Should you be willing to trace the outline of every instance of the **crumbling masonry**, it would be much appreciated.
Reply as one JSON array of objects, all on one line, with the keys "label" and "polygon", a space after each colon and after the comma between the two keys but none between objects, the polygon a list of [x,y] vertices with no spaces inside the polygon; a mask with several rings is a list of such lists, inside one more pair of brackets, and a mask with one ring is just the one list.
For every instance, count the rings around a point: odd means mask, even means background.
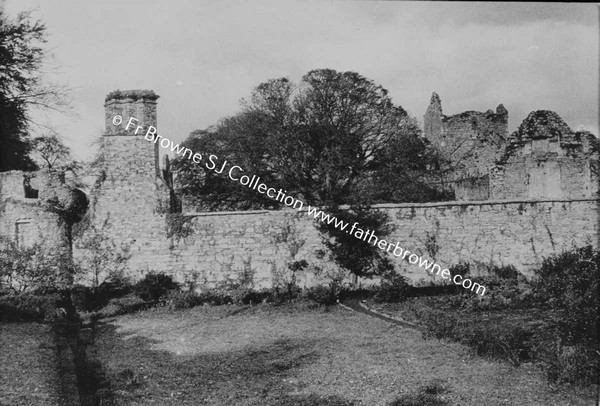
[{"label": "crumbling masonry", "polygon": [[598,197],[598,153],[596,136],[586,131],[573,132],[557,114],[551,111],[541,110],[530,113],[515,132],[509,135],[507,130],[508,112],[501,103],[494,111],[480,112],[470,111],[450,116],[443,115],[440,97],[434,92],[424,118],[424,135],[442,154],[449,162],[450,174],[446,181],[452,185],[457,200],[556,199],[585,199]]},{"label": "crumbling masonry", "polygon": [[[315,253],[322,248],[320,237],[309,217],[294,210],[202,213],[177,213],[179,206],[167,159],[161,168],[159,146],[144,139],[143,132],[124,131],[129,116],[137,117],[140,125],[157,127],[157,95],[150,91],[112,91],[105,100],[106,127],[102,142],[102,158],[97,180],[88,197],[89,207],[82,221],[66,225],[64,217],[49,209],[48,201],[57,202],[56,190],[67,191],[59,179],[45,172],[27,173],[13,171],[0,174],[0,234],[26,245],[39,240],[63,252],[73,251],[74,257],[86,255],[81,243],[90,230],[99,231],[118,247],[128,247],[127,275],[135,280],[152,270],[170,273],[180,282],[192,280],[208,284],[239,276],[239,272],[250,270],[256,287],[267,286],[286,278],[288,261],[306,259],[311,266],[303,275],[296,275],[301,284],[313,283],[311,270],[318,266],[327,270],[334,266]],[[532,112],[513,134],[507,134],[508,113],[502,105],[486,112],[467,112],[452,116],[443,116],[440,97],[434,93],[424,118],[424,135],[447,157],[452,170],[448,180],[455,192],[458,201],[420,204],[384,204],[377,207],[389,213],[397,227],[388,240],[448,267],[459,262],[471,262],[478,273],[490,265],[514,265],[528,276],[546,256],[589,243],[597,246],[598,226],[598,154],[595,137],[588,132],[573,132],[553,111]],[[413,281],[430,277],[417,266],[398,262],[398,269]],[[115,115],[123,116],[123,123],[117,127],[112,120]]]}]

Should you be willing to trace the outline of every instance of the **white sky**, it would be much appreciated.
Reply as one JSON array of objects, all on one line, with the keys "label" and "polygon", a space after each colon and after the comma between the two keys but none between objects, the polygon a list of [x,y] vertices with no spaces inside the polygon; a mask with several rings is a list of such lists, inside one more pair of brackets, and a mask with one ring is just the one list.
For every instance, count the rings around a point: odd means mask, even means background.
[{"label": "white sky", "polygon": [[90,143],[103,132],[104,124],[104,97],[115,89],[153,89],[158,95],[158,126],[160,134],[177,141],[185,139],[192,130],[204,128],[239,110],[239,99],[248,96],[254,86],[271,78],[286,76],[297,82],[309,70],[319,68],[356,71],[388,89],[393,99],[421,122],[432,92],[436,91],[441,97],[444,113],[449,115],[468,110],[484,111],[503,103],[509,112],[509,131],[514,130],[531,110],[553,109],[574,129],[583,126],[598,135],[599,46],[598,6],[592,4],[316,1],[253,1],[85,0],[6,0],[6,10],[11,17],[21,10],[37,8],[33,15],[45,22],[50,35],[48,46],[54,56],[52,62],[59,74],[50,76],[73,88],[70,99],[74,108],[70,115],[36,114],[35,119],[58,130],[79,159],[89,159],[95,150]]}]

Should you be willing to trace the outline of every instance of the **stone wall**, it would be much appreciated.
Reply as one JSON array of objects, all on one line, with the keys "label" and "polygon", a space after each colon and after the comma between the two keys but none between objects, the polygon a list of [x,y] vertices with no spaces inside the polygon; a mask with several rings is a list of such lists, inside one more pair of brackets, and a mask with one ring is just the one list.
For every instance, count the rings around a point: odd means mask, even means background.
[{"label": "stone wall", "polygon": [[58,214],[47,210],[40,198],[26,198],[23,185],[24,177],[29,178],[31,187],[43,194],[44,188],[48,186],[49,174],[42,171],[30,172],[16,171],[0,172],[0,236],[11,239],[16,242],[19,247],[31,247],[37,243],[41,244],[58,260],[68,254],[70,248],[69,231],[67,226]]},{"label": "stone wall", "polygon": [[[162,271],[172,274],[180,282],[192,280],[210,284],[233,278],[251,269],[256,286],[269,286],[286,275],[288,262],[304,259],[311,263],[311,270],[321,269],[325,272],[334,272],[335,266],[323,256],[324,246],[311,218],[304,213],[293,210],[173,214],[169,177],[158,170],[158,151],[156,145],[144,139],[143,132],[136,134],[124,130],[128,117],[134,115],[142,126],[156,125],[156,94],[145,91],[112,92],[107,98],[106,132],[103,141],[105,164],[102,176],[91,195],[93,223],[114,241],[130,247],[129,276],[136,280],[148,271]],[[390,240],[413,252],[435,260],[447,267],[460,262],[472,262],[475,272],[483,272],[487,265],[514,265],[528,275],[547,256],[572,247],[596,242],[598,209],[596,200],[555,199],[550,201],[524,199],[527,195],[516,194],[520,200],[388,205],[381,205],[377,208],[388,212],[396,228]],[[506,131],[506,110],[501,106],[494,112],[479,113],[475,112],[448,117],[442,115],[439,99],[435,93],[426,120],[426,128],[457,142],[465,142],[481,152],[476,159],[488,160],[486,153],[497,152],[496,142],[502,142],[502,133]],[[490,182],[500,177],[490,178],[484,175],[463,186],[465,197],[470,199],[489,200]],[[511,189],[510,193],[521,187],[532,167],[524,167],[521,172],[515,159],[502,183]],[[429,276],[423,270],[393,257],[399,270],[415,281]],[[300,284],[313,284],[312,271],[299,275]],[[111,118],[122,114],[124,123],[116,129]],[[481,148],[471,143],[484,142]]]},{"label": "stone wall", "polygon": [[[390,216],[396,229],[387,240],[426,258],[434,259],[442,266],[449,267],[460,262],[471,262],[474,273],[484,273],[488,265],[512,265],[528,276],[546,257],[574,247],[590,244],[596,246],[599,229],[597,200],[547,201],[517,201],[453,202],[420,204],[378,205],[377,209],[386,211]],[[270,286],[273,280],[285,273],[287,262],[305,258],[311,265],[333,269],[333,265],[318,255],[317,250],[324,250],[312,220],[304,213],[291,210],[277,211],[226,212],[180,215],[176,232],[166,239],[167,216],[160,216],[162,221],[152,223],[157,227],[146,236],[140,233],[130,262],[131,276],[138,278],[148,270],[159,270],[173,274],[179,282],[194,279],[203,283],[214,283],[228,278],[236,278],[247,266],[255,272],[254,279],[258,286]],[[430,278],[423,269],[392,256],[399,271],[413,281]],[[315,280],[309,271],[299,275],[300,284],[310,284]]]},{"label": "stone wall", "polygon": [[[106,130],[102,141],[103,163],[100,175],[89,197],[90,205],[87,217],[78,225],[79,237],[74,238],[74,257],[86,254],[81,248],[81,236],[93,228],[101,232],[117,247],[128,247],[131,256],[127,263],[127,274],[135,281],[149,271],[160,271],[172,274],[180,282],[191,281],[213,284],[251,271],[257,287],[267,286],[289,277],[286,266],[289,262],[304,259],[311,265],[310,270],[298,275],[300,286],[315,283],[314,271],[335,272],[335,265],[323,255],[325,248],[311,218],[304,213],[293,210],[173,214],[173,196],[167,162],[164,174],[158,166],[159,146],[143,138],[144,133],[124,130],[129,117],[134,116],[144,128],[156,125],[156,94],[146,91],[111,92],[106,101]],[[546,126],[547,131],[531,131],[527,124],[511,138],[504,157],[490,174],[463,181],[464,194],[461,198],[483,200],[417,204],[392,204],[376,206],[389,214],[396,229],[386,240],[447,267],[462,262],[472,263],[474,273],[484,272],[489,265],[514,265],[529,277],[544,257],[587,244],[598,245],[599,220],[597,192],[597,151],[591,134],[564,132],[561,123],[549,116],[559,126]],[[40,199],[26,199],[22,171],[0,173],[0,234],[16,239],[25,245],[38,241],[62,251],[68,246],[68,230],[57,214],[48,211],[40,202],[45,194],[46,176],[41,172],[31,179],[31,188],[40,190]],[[448,117],[442,116],[438,98],[433,97],[426,123],[426,131],[443,131],[456,139],[461,135],[480,143],[484,123],[494,129],[492,136],[503,131],[505,111],[499,107],[496,112],[478,113]],[[430,277],[423,269],[391,256],[400,271],[413,281]],[[125,121],[120,125],[113,125],[112,118],[119,113]],[[549,117],[536,115],[536,123]],[[458,134],[460,128],[467,132]]]},{"label": "stone wall", "polygon": [[[532,272],[546,257],[574,247],[589,244],[596,246],[599,224],[598,200],[565,201],[543,201],[523,200],[519,201],[453,202],[412,205],[386,206],[397,228],[390,239],[399,241],[408,249],[426,257],[433,258],[442,265],[448,267],[463,261],[475,265],[476,272],[484,272],[488,265],[513,265],[527,276],[532,276]],[[405,262],[401,266],[411,279],[419,279],[424,275],[422,270]]]},{"label": "stone wall", "polygon": [[454,184],[455,198],[460,201],[476,201],[489,200],[490,196],[489,175],[483,175],[485,176],[471,177],[456,181]]}]

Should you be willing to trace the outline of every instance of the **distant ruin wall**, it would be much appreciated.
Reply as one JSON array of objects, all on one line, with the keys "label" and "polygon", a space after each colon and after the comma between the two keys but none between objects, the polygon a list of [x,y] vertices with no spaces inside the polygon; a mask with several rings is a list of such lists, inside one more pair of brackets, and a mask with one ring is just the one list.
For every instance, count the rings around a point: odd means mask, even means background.
[{"label": "distant ruin wall", "polygon": [[[513,265],[528,276],[533,276],[532,270],[539,266],[545,257],[587,244],[596,246],[599,225],[598,200],[583,200],[454,202],[415,204],[398,204],[378,205],[378,209],[387,211],[396,229],[386,240],[401,246],[426,258],[432,258],[445,268],[461,262],[470,262],[475,273],[482,273],[488,265]],[[132,257],[129,262],[132,277],[136,279],[149,270],[163,271],[172,274],[181,282],[196,277],[199,283],[212,283],[235,277],[247,265],[255,272],[254,279],[257,286],[270,286],[274,278],[285,272],[287,262],[292,260],[290,249],[294,242],[303,242],[293,260],[305,259],[312,265],[327,267],[334,266],[326,259],[318,258],[316,251],[324,247],[310,217],[292,210],[277,211],[227,212],[184,215],[179,219],[177,235],[166,238],[167,222],[166,215],[159,216],[162,222],[146,223],[146,233],[138,233],[132,248]],[[398,263],[400,272],[413,281],[430,278],[423,269],[392,257]],[[311,276],[308,272],[299,276],[300,284],[311,284]],[[152,232],[147,232],[150,224],[154,224]]]},{"label": "distant ruin wall", "polygon": [[591,168],[598,163],[589,159],[579,158],[567,158],[555,157],[537,161],[530,159],[515,160],[504,166],[496,166],[491,169],[490,192],[490,198],[495,199],[517,198],[536,199],[540,198],[563,199],[592,198],[598,193],[598,177]]},{"label": "distant ruin wall", "polygon": [[66,227],[58,215],[47,211],[36,201],[25,202],[10,198],[0,203],[0,235],[8,238],[17,243],[19,247],[31,247],[37,243],[44,245],[47,249],[52,250],[66,251],[68,248],[68,236]]},{"label": "distant ruin wall", "polygon": [[496,153],[503,148],[508,131],[508,111],[500,104],[495,111],[489,110],[485,112],[469,111],[449,116],[443,114],[440,96],[433,92],[430,103],[424,116],[424,135],[443,156],[448,159],[453,170],[452,180],[460,180],[473,177],[479,177],[488,173],[488,167],[494,160]]},{"label": "distant ruin wall", "polygon": [[47,248],[58,254],[68,250],[69,245],[67,227],[57,214],[47,210],[37,198],[25,198],[24,178],[30,179],[30,186],[36,190],[42,190],[48,178],[48,174],[42,171],[32,172],[26,172],[14,170],[0,173],[0,235],[14,241],[21,247],[30,247],[37,243],[43,244]]}]

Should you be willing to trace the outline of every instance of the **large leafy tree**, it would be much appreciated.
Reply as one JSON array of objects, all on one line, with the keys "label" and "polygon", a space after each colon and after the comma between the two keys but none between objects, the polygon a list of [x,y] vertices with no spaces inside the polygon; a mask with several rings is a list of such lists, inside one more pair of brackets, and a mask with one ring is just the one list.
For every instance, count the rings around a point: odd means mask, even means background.
[{"label": "large leafy tree", "polygon": [[[431,153],[414,119],[401,107],[393,103],[386,89],[355,72],[340,72],[330,69],[320,69],[308,72],[297,86],[284,78],[271,80],[256,87],[238,114],[223,120],[212,129],[194,132],[186,142],[186,146],[195,151],[218,156],[220,162],[228,161],[243,168],[246,173],[259,176],[269,186],[279,188],[309,204],[318,205],[361,204],[388,201],[419,201],[439,198],[434,189],[427,186],[428,158]],[[226,178],[226,173],[221,174],[183,158],[176,164],[184,193],[199,196],[204,209],[243,209],[269,207],[277,207],[278,202]]]},{"label": "large leafy tree", "polygon": [[48,85],[43,82],[41,69],[47,55],[42,47],[46,40],[46,27],[39,21],[33,21],[29,12],[20,13],[13,22],[0,9],[0,171],[16,169],[25,170],[36,169],[36,164],[28,157],[31,147],[28,135],[30,120],[28,109],[33,106],[56,109],[64,106],[63,91],[57,85]]}]

